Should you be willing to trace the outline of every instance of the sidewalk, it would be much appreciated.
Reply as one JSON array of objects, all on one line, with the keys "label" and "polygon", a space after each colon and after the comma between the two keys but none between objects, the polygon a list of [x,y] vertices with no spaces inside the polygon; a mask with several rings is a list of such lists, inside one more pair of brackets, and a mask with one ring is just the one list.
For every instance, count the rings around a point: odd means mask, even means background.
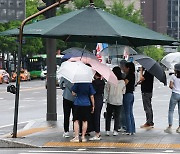
[{"label": "sidewalk", "polygon": [[[129,136],[125,136],[120,133],[119,132],[119,136],[114,136],[110,135],[110,137],[105,136],[105,132],[102,132],[102,139],[103,140],[94,142],[90,141],[86,143],[70,143],[69,140],[73,137],[69,138],[62,138],[63,132],[62,122],[59,121],[55,122],[44,122],[36,121],[38,122],[33,122],[26,125],[23,129],[19,131],[18,136],[18,138],[12,138],[11,139],[10,134],[5,134],[7,135],[0,136],[0,147],[21,147],[26,148],[39,147],[43,148],[52,147],[79,147],[83,148],[88,147],[88,148],[101,147],[107,147],[124,148],[129,149],[127,148],[146,149],[180,149],[180,138],[179,134],[175,133],[175,129],[173,134],[168,134],[164,133],[163,129],[155,129],[157,128],[150,129],[143,129],[137,128],[137,132],[135,135]],[[72,137],[72,133],[71,131],[71,135]]]}]

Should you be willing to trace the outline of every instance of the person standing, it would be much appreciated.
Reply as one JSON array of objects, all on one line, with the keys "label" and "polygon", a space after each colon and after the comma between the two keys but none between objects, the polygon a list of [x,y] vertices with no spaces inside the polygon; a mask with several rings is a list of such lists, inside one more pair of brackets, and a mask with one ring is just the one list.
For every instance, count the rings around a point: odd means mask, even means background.
[{"label": "person standing", "polygon": [[111,123],[112,113],[114,113],[114,127],[113,136],[117,136],[118,134],[119,125],[120,119],[120,115],[122,107],[123,101],[123,95],[125,92],[125,83],[123,79],[120,67],[114,67],[112,71],[116,76],[118,80],[118,85],[108,84],[108,100],[107,104],[106,125],[106,135],[109,136],[110,134]]},{"label": "person standing", "polygon": [[94,99],[94,95],[96,92],[93,87],[92,84],[93,83],[75,83],[73,87],[72,88],[72,93],[74,97],[75,95],[74,108],[74,117],[73,115],[74,125],[75,137],[69,142],[79,142],[79,122],[82,121],[82,142],[86,142],[88,140],[85,138],[86,130],[87,132],[88,122],[89,118],[91,113],[94,113],[95,104]]},{"label": "person standing", "polygon": [[93,122],[92,120],[93,126],[93,131],[95,131],[95,136],[89,139],[90,140],[92,141],[97,140],[95,141],[101,140],[100,129],[100,124],[101,112],[103,105],[103,101],[104,91],[105,83],[103,79],[102,79],[100,74],[97,71],[94,77],[96,79],[94,80],[93,80],[92,84],[96,92],[95,96],[94,94],[95,103],[95,107],[93,115]]},{"label": "person standing", "polygon": [[152,100],[153,90],[154,76],[151,74],[146,70],[142,67],[140,71],[140,80],[141,86],[142,98],[144,110],[146,114],[146,123],[141,126],[140,127],[140,128],[144,128],[153,127],[154,125],[153,119],[153,115],[152,102],[151,104]]},{"label": "person standing", "polygon": [[133,112],[134,97],[135,81],[135,68],[134,63],[130,62],[127,62],[125,65],[125,70],[124,70],[126,74],[125,82],[126,86],[126,90],[125,94],[123,98],[123,104],[125,113],[126,121],[126,133],[122,133],[125,135],[131,135],[135,134],[136,130],[135,132],[135,124]]},{"label": "person standing", "polygon": [[172,94],[170,100],[169,107],[168,116],[168,120],[169,126],[163,131],[166,133],[172,133],[173,117],[173,115],[176,104],[178,104],[178,108],[179,120],[179,126],[176,130],[177,133],[180,133],[180,63],[175,65],[175,74],[171,76],[170,82],[169,86],[171,90],[172,88]]},{"label": "person standing", "polygon": [[73,84],[69,81],[66,79],[62,77],[59,84],[60,88],[64,90],[63,93],[63,105],[64,121],[64,132],[63,137],[67,138],[71,137],[69,135],[69,125],[70,117],[71,111],[73,115],[73,107],[74,99],[75,99],[73,95],[72,94],[71,87],[72,89]]}]

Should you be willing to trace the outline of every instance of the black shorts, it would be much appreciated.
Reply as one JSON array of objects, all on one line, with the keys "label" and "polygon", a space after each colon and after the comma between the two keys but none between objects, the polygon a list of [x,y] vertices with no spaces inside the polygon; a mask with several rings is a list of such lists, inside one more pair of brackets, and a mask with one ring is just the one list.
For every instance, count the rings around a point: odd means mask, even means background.
[{"label": "black shorts", "polygon": [[90,117],[91,111],[91,106],[79,106],[75,105],[74,107],[74,111],[73,120],[76,121],[76,120],[81,121],[88,121]]}]

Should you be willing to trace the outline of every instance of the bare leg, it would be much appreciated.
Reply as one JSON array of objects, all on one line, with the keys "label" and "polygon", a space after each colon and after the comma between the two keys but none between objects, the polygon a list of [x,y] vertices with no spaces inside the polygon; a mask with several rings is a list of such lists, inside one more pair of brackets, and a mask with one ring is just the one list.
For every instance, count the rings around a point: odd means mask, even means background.
[{"label": "bare leg", "polygon": [[83,121],[82,124],[82,138],[85,138],[85,136],[87,129],[88,124],[87,121]]},{"label": "bare leg", "polygon": [[75,137],[78,137],[79,135],[79,121],[77,119],[75,122],[74,120],[74,125]]}]

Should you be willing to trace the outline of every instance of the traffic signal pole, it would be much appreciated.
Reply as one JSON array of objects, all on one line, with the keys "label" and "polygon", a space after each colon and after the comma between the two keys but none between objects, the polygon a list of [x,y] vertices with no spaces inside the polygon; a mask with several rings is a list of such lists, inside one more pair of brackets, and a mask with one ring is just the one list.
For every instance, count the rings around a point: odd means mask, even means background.
[{"label": "traffic signal pole", "polygon": [[[24,20],[23,21],[20,26],[19,31],[19,38],[18,55],[18,62],[17,71],[16,86],[15,103],[14,119],[14,123],[13,130],[12,138],[16,138],[17,136],[17,128],[18,118],[19,102],[19,98],[20,82],[20,77],[21,61],[22,46],[23,34],[23,30],[26,23],[36,17],[56,7],[60,5],[69,1],[71,0],[58,0],[57,2],[38,12],[29,17]],[[51,45],[53,45],[53,41],[52,40]],[[48,116],[51,117],[53,116]],[[53,110],[52,112],[54,112]]]},{"label": "traffic signal pole", "polygon": [[[47,63],[47,109],[46,120],[49,121],[57,121],[57,111],[56,94],[56,39],[48,39],[50,38],[46,39],[46,43]],[[54,8],[50,10],[45,14],[46,19],[52,17],[56,15],[56,8]],[[48,6],[52,5],[55,1],[56,0],[44,0],[45,3],[46,1],[46,6]]]}]

